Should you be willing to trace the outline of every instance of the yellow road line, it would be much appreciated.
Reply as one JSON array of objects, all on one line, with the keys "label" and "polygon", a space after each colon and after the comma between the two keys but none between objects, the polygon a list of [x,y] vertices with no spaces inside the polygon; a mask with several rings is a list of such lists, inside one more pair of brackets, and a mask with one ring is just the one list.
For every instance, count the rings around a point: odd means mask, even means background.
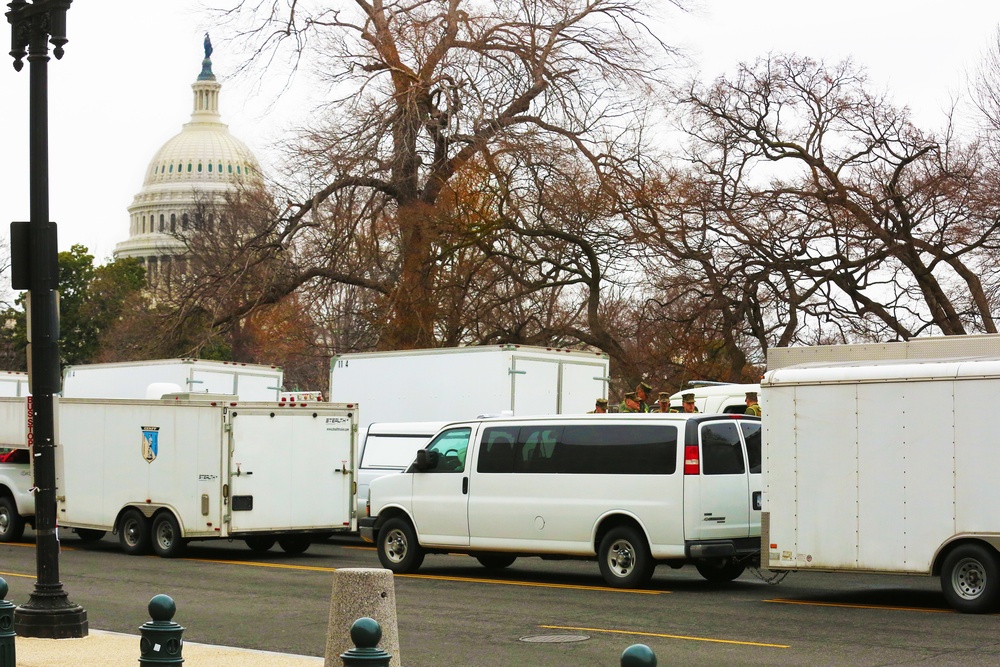
[{"label": "yellow road line", "polygon": [[785,645],[722,639],[688,636],[660,633],[592,628],[548,625],[543,625],[538,627],[546,629],[565,630],[614,634],[675,639],[706,642],[749,646],[787,649],[791,646]]},{"label": "yellow road line", "polygon": [[856,603],[841,603],[801,600],[779,599],[770,599],[763,602],[784,604],[814,606],[835,607],[865,609],[911,611],[930,613],[958,613],[954,610],[946,609],[905,607],[882,605],[875,605]]},{"label": "yellow road line", "polygon": [[[528,582],[438,575],[420,574],[396,574],[395,577],[458,582],[547,588],[568,589],[587,591],[602,591],[654,595],[658,595],[668,593],[663,591],[624,589],[605,587],[537,582]],[[185,561],[218,564],[241,565],[245,566],[323,572],[333,572],[339,568],[249,561],[215,560],[206,559],[184,558]]]},{"label": "yellow road line", "polygon": [[14,577],[29,578],[33,579],[36,578],[36,574],[31,574],[31,575],[15,573],[7,572],[0,572],[0,576],[9,577]]}]

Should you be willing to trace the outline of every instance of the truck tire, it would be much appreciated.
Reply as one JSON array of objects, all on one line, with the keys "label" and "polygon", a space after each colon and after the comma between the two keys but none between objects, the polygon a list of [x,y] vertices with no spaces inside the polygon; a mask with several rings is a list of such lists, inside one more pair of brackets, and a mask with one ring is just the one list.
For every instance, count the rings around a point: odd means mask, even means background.
[{"label": "truck tire", "polygon": [[182,533],[178,522],[172,513],[168,511],[162,511],[153,518],[151,540],[153,552],[158,556],[165,558],[175,558],[182,554],[186,546],[186,540],[182,537]]},{"label": "truck tire", "polygon": [[277,540],[279,547],[286,553],[292,555],[298,555],[303,553],[311,546],[311,539],[307,536],[288,536]]},{"label": "truck tire", "polygon": [[83,542],[88,543],[97,541],[101,539],[106,535],[106,531],[93,529],[76,528],[74,531],[79,539]]},{"label": "truck tire", "polygon": [[398,574],[412,573],[418,570],[423,561],[425,554],[418,542],[413,528],[406,518],[394,517],[385,522],[379,531],[377,541],[377,551],[379,559],[384,568]]},{"label": "truck tire", "polygon": [[744,563],[734,558],[721,558],[717,559],[701,560],[694,563],[700,575],[709,582],[718,583],[725,583],[730,582],[742,575],[746,568]]},{"label": "truck tire", "polygon": [[1000,564],[997,553],[984,545],[971,543],[958,546],[945,558],[940,575],[943,593],[950,606],[963,613],[989,613],[995,610],[1000,602]]},{"label": "truck tire", "polygon": [[25,527],[25,520],[18,514],[16,505],[11,497],[4,496],[0,498],[0,542],[12,542],[20,540],[23,535]]},{"label": "truck tire", "polygon": [[598,563],[604,581],[610,586],[620,588],[635,588],[646,584],[652,576],[655,565],[644,537],[640,531],[630,526],[619,526],[610,530],[602,539],[598,551]]},{"label": "truck tire", "polygon": [[508,567],[514,563],[517,557],[515,555],[502,553],[485,553],[475,555],[478,562],[484,567],[488,569],[502,569]]},{"label": "truck tire", "polygon": [[136,509],[130,508],[123,513],[118,529],[120,545],[125,553],[131,555],[143,555],[148,554],[151,548],[150,525],[143,513]]},{"label": "truck tire", "polygon": [[276,539],[268,536],[251,536],[253,537],[248,537],[244,540],[250,550],[257,553],[263,553],[268,551],[276,544]]}]

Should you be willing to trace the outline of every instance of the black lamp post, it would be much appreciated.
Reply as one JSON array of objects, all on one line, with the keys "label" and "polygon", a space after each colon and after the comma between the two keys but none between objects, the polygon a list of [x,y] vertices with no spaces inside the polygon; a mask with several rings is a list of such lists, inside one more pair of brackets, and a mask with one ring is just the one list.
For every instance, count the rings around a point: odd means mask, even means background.
[{"label": "black lamp post", "polygon": [[29,129],[30,223],[14,222],[11,226],[11,268],[13,289],[28,289],[28,363],[31,392],[29,407],[29,434],[34,437],[32,446],[35,494],[36,583],[29,600],[14,611],[14,630],[21,636],[47,638],[78,638],[88,635],[87,611],[69,601],[59,577],[59,545],[56,530],[55,447],[55,404],[53,397],[60,389],[58,299],[58,255],[55,223],[49,221],[47,64],[49,41],[53,45],[56,58],[61,58],[66,39],[66,13],[73,0],[11,0],[6,16],[12,28],[11,50],[15,71],[23,68],[22,60],[27,54],[30,78]]}]

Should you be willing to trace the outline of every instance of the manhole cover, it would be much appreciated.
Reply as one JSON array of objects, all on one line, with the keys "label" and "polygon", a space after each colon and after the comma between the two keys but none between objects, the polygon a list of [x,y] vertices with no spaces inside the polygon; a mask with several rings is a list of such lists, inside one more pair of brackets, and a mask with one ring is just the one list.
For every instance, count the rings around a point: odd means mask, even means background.
[{"label": "manhole cover", "polygon": [[537,643],[568,643],[588,640],[590,636],[584,635],[560,634],[552,634],[548,635],[542,635],[521,637],[519,641]]}]

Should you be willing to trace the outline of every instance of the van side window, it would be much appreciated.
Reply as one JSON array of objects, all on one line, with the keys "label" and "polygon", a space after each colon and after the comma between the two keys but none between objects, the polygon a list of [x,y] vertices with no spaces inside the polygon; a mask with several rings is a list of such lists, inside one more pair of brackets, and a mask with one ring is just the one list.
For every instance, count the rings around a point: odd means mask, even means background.
[{"label": "van side window", "polygon": [[558,472],[554,468],[554,457],[556,449],[556,444],[563,427],[547,425],[525,426],[519,429],[519,436],[514,459],[514,471],[537,473]]},{"label": "van side window", "polygon": [[600,426],[589,425],[585,426],[566,426],[558,446],[559,472],[581,474],[672,474],[676,471],[678,434],[676,426],[644,425],[610,425]]},{"label": "van side window", "polygon": [[430,466],[425,472],[434,473],[463,472],[465,468],[465,462],[472,428],[464,427],[446,431],[438,435],[427,447]]},{"label": "van side window", "polygon": [[511,473],[514,469],[514,447],[518,437],[519,427],[484,428],[477,466],[477,471],[481,473]]},{"label": "van side window", "polygon": [[715,423],[703,425],[701,429],[702,469],[704,475],[743,474],[746,469],[744,461],[742,445],[737,427],[733,421],[725,423]]},{"label": "van side window", "polygon": [[740,425],[746,444],[747,454],[750,473],[761,473],[761,425],[759,422],[741,421]]}]

